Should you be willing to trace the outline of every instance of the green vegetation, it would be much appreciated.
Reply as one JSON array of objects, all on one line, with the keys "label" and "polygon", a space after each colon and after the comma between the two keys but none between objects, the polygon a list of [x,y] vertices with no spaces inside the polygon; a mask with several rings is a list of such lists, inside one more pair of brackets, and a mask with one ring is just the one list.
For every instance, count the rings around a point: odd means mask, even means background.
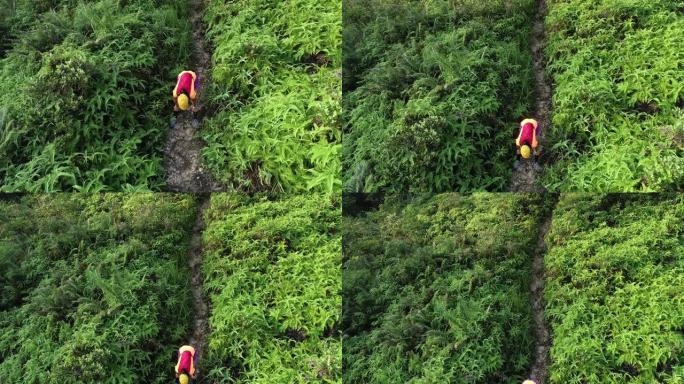
[{"label": "green vegetation", "polygon": [[532,254],[536,244],[538,227],[551,199],[538,195],[510,194],[476,194],[469,196],[448,194],[425,198],[418,198],[407,204],[391,199],[378,210],[355,218],[344,217],[343,297],[344,367],[345,383],[520,383],[527,373],[533,352],[533,338],[529,290]]},{"label": "green vegetation", "polygon": [[273,201],[222,194],[212,196],[210,208],[205,212],[207,227],[203,235],[205,251],[204,262],[205,286],[212,308],[210,323],[209,347],[204,365],[211,368],[207,376],[215,382],[244,383],[341,383],[341,340],[339,326],[341,307],[341,235],[339,231],[340,203],[324,195],[305,195]]},{"label": "green vegetation", "polygon": [[532,0],[505,1],[483,0],[450,1],[442,0],[361,1],[351,0],[345,2],[344,27],[344,132],[343,169],[346,191],[398,191],[503,190],[508,183],[515,149],[513,142],[519,121],[531,112],[534,87],[532,60],[529,42],[536,2]]},{"label": "green vegetation", "polygon": [[545,260],[547,275],[545,296],[547,304],[546,315],[553,332],[551,383],[684,383],[684,239],[684,195],[573,195],[563,196],[554,212],[552,229],[547,237],[549,250]]},{"label": "green vegetation", "polygon": [[208,121],[203,137],[207,144],[203,151],[204,160],[218,181],[240,189],[290,191],[340,191],[341,126],[340,122],[341,76],[341,0],[303,0],[287,1],[261,0],[211,0],[205,16],[208,26],[208,37],[214,45],[211,99],[216,115]]},{"label": "green vegetation", "polygon": [[160,189],[164,183],[161,154],[168,126],[166,117],[170,116],[170,94],[175,76],[188,62],[190,29],[187,19],[187,2],[171,0],[135,0],[129,1],[107,0],[87,1],[65,0],[19,0],[3,2],[0,24],[0,82],[7,85],[0,95],[0,180],[0,191],[125,190]]},{"label": "green vegetation", "polygon": [[173,352],[184,340],[191,326],[191,297],[188,293],[187,248],[195,211],[193,198],[181,195],[123,194],[31,196],[22,198],[20,202],[0,202],[0,293],[0,376],[3,383],[168,383],[171,378]]},{"label": "green vegetation", "polygon": [[684,2],[669,0],[551,0],[549,16],[546,21],[549,36],[546,51],[548,62],[547,70],[555,83],[553,129],[549,138],[555,163],[544,177],[544,184],[555,190],[580,191],[619,191],[679,190],[684,188],[684,47]]}]

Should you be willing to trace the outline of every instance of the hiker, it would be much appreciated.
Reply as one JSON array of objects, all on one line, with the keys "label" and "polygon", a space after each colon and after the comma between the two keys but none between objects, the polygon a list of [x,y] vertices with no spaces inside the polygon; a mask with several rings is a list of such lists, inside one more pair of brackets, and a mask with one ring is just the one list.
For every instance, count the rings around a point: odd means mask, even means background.
[{"label": "hiker", "polygon": [[525,159],[529,159],[533,153],[537,158],[538,154],[537,149],[538,145],[537,136],[540,135],[541,128],[536,120],[532,119],[525,119],[520,124],[520,129],[517,139],[516,137],[517,154],[521,155]]},{"label": "hiker", "polygon": [[192,112],[196,112],[195,102],[197,95],[196,91],[199,87],[199,78],[195,72],[191,71],[182,71],[177,77],[177,82],[173,92],[174,104],[174,111],[180,111],[178,110],[187,111],[191,104],[191,107]]},{"label": "hiker", "polygon": [[178,351],[178,359],[177,363],[175,367],[176,376],[179,380],[179,384],[189,384],[189,378],[195,379],[196,374],[195,365],[195,349],[191,346],[185,345],[180,347]]}]

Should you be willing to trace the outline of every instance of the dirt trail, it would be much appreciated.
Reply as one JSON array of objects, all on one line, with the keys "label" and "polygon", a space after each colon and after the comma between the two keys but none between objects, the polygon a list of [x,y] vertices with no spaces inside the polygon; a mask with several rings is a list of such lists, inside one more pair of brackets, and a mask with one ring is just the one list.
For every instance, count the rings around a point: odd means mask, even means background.
[{"label": "dirt trail", "polygon": [[175,127],[171,128],[165,150],[165,166],[168,187],[171,191],[182,192],[207,192],[220,190],[220,186],[212,180],[210,172],[202,167],[201,160],[201,150],[205,143],[197,136],[197,132],[201,126],[204,112],[203,106],[204,94],[208,85],[208,69],[211,63],[211,54],[205,45],[204,30],[202,19],[205,6],[204,0],[191,0],[191,20],[193,32],[193,60],[191,69],[195,71],[199,78],[200,84],[197,94],[197,104],[198,112],[193,113],[189,111],[178,112],[175,122]]},{"label": "dirt trail", "polygon": [[[542,129],[540,136],[538,139],[541,150],[545,150],[545,134],[550,128],[551,119],[552,93],[551,87],[545,72],[545,63],[543,50],[545,43],[545,28],[544,23],[547,13],[547,6],[545,0],[538,0],[538,5],[533,30],[531,47],[533,52],[534,64],[536,101],[534,118],[538,121]],[[544,192],[543,188],[536,184],[536,180],[537,174],[543,169],[536,163],[527,159],[527,161],[521,161],[518,168],[514,171],[511,178],[510,187],[510,192]]]},{"label": "dirt trail", "polygon": [[551,346],[550,333],[544,317],[544,311],[545,303],[543,297],[545,280],[544,259],[547,249],[545,241],[545,237],[551,226],[551,215],[548,216],[540,227],[538,235],[538,239],[533,262],[533,269],[531,286],[533,314],[536,340],[534,362],[531,370],[530,377],[538,384],[545,384],[548,379],[548,375],[549,351]]},{"label": "dirt trail", "polygon": [[[203,218],[204,212],[209,204],[209,195],[204,195],[199,198],[199,205],[195,223],[192,232],[191,245],[189,257],[189,264],[191,271],[191,289],[193,300],[193,309],[194,313],[193,330],[192,334],[189,340],[189,344],[195,348],[197,369],[200,374],[201,362],[206,345],[206,335],[208,332],[208,315],[209,309],[203,293],[202,262],[203,253],[202,244],[202,233],[205,227]],[[202,382],[201,378],[198,382]]]}]

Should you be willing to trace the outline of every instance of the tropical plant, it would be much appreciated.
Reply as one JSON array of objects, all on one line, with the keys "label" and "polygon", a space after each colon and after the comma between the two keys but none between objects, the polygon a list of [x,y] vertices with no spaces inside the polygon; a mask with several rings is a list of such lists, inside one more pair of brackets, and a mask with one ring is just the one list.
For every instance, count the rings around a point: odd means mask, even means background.
[{"label": "tropical plant", "polygon": [[684,187],[684,58],[681,48],[684,44],[684,21],[681,1],[659,0],[553,0],[549,2],[549,13],[546,23],[548,38],[546,49],[547,69],[554,82],[553,111],[553,127],[548,138],[553,145],[550,152],[555,163],[545,174],[543,182],[549,189],[567,191],[610,191],[614,192],[680,190]]},{"label": "tropical plant", "polygon": [[388,197],[377,211],[343,218],[343,280],[344,382],[354,383],[520,383],[527,373],[533,353],[532,319],[529,293],[530,273],[540,219],[547,213],[550,199],[542,195],[506,194],[477,194],[471,195],[446,194],[429,197]]},{"label": "tropical plant", "polygon": [[399,191],[502,190],[507,185],[515,151],[513,144],[518,120],[531,113],[534,84],[529,37],[531,33],[536,2],[530,0],[510,1],[446,1],[403,0],[390,2],[351,0],[345,3],[344,26],[344,115],[344,138],[343,159],[344,189],[348,191]]},{"label": "tropical plant", "polygon": [[547,321],[552,329],[553,344],[551,351],[550,383],[683,383],[684,377],[684,278],[684,196],[673,194],[622,194],[608,195],[586,194],[569,194],[563,196],[554,212],[552,228],[546,239],[549,247],[545,260],[547,282],[545,292]]},{"label": "tropical plant", "polygon": [[191,296],[188,292],[189,278],[186,255],[188,250],[190,227],[194,221],[195,203],[191,196],[154,194],[29,195],[14,201],[0,201],[0,300],[0,375],[3,383],[168,383],[172,376],[174,350],[183,342],[191,327]]},{"label": "tropical plant", "polygon": [[207,36],[214,44],[211,96],[214,113],[202,135],[207,144],[203,151],[203,159],[218,180],[237,189],[284,191],[337,191],[341,189],[340,175],[341,129],[340,125],[341,73],[341,0],[299,0],[286,2],[270,0],[212,0],[205,15],[208,26]]},{"label": "tropical plant", "polygon": [[129,1],[107,0],[87,1],[61,0],[39,1],[17,0],[0,12],[0,27],[4,32],[0,46],[0,82],[11,85],[0,96],[0,191],[89,191],[159,189],[164,186],[164,173],[161,165],[162,149],[166,139],[167,123],[170,112],[170,88],[176,73],[186,65],[189,53],[190,29],[187,19],[187,2],[168,0],[139,0]]},{"label": "tropical plant", "polygon": [[214,194],[205,213],[206,230],[203,235],[204,252],[204,287],[211,304],[209,346],[204,365],[208,368],[207,381],[226,383],[341,383],[342,348],[339,327],[341,312],[341,237],[339,226],[341,213],[339,200],[323,194],[301,195],[270,200],[265,197],[250,198],[233,194]]}]

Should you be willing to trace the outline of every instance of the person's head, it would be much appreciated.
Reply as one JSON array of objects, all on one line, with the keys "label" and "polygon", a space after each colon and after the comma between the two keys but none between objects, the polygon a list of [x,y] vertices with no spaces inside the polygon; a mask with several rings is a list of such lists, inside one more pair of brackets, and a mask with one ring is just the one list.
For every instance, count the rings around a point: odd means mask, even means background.
[{"label": "person's head", "polygon": [[531,155],[531,149],[529,145],[525,144],[523,145],[522,145],[520,150],[521,156],[525,159],[529,159]]},{"label": "person's head", "polygon": [[182,384],[189,384],[189,378],[187,374],[185,373],[184,373],[179,376],[179,383]]},{"label": "person's head", "polygon": [[184,111],[188,109],[189,107],[189,98],[186,93],[182,93],[182,94],[178,96],[178,105],[180,109]]}]

